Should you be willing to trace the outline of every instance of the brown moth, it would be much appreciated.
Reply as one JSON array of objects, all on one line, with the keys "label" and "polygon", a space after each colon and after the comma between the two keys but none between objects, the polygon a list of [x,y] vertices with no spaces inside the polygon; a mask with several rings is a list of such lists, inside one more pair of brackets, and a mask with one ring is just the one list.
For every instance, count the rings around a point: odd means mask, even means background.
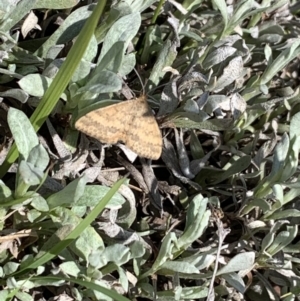
[{"label": "brown moth", "polygon": [[90,112],[78,119],[75,124],[76,129],[98,140],[103,143],[110,144],[115,144],[121,141],[130,149],[140,156],[143,157],[156,160],[161,156],[162,148],[162,138],[160,130],[149,106],[148,105],[146,96],[142,95],[141,97],[102,108]]}]

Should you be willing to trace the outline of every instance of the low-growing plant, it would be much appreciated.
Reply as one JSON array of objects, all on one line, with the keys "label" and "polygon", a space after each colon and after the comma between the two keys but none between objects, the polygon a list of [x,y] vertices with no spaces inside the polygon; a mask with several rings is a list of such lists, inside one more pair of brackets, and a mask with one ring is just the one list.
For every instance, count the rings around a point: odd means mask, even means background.
[{"label": "low-growing plant", "polygon": [[[14,143],[10,139],[4,140],[1,150],[0,182],[1,220],[0,279],[1,283],[0,300],[36,300],[48,297],[42,291],[47,287],[53,288],[50,299],[63,293],[76,300],[138,300],[143,297],[152,300],[230,300],[236,297],[242,300],[297,300],[299,293],[299,182],[298,159],[300,147],[299,133],[299,83],[295,75],[300,49],[296,1],[237,1],[234,5],[223,0],[205,1],[169,1],[142,0],[88,3],[77,5],[77,1],[7,1],[0,2],[0,34],[2,42],[0,52],[0,77],[2,102],[9,107],[1,134],[8,136],[11,132]],[[140,87],[133,68],[145,79],[148,102],[154,111],[163,136],[162,156],[156,164],[136,156],[121,145],[111,147],[80,134],[74,127],[75,121],[89,112],[133,97],[131,89]],[[54,30],[49,24],[59,26]]]}]

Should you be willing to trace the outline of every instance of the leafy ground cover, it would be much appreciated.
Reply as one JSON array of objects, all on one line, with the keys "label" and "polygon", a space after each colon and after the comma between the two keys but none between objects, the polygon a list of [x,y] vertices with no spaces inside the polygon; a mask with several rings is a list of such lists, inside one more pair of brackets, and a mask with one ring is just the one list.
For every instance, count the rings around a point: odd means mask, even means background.
[{"label": "leafy ground cover", "polygon": [[[300,243],[298,231],[300,186],[298,160],[300,147],[299,66],[300,43],[299,32],[299,3],[295,1],[222,1],[157,1],[153,0],[95,1],[2,0],[0,4],[0,98],[1,163],[0,170],[1,231],[0,244],[0,300],[209,300],[299,300],[300,290]],[[121,144],[109,146],[78,132],[74,126],[76,120],[88,112],[140,95],[144,90],[163,135],[162,157],[155,161],[138,158]],[[147,129],[139,135],[148,136]]]}]

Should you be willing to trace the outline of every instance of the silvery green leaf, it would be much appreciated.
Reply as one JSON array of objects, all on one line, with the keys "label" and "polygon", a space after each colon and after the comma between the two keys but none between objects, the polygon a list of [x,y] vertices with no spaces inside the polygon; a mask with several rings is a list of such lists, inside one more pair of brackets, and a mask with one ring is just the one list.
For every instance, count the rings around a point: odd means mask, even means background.
[{"label": "silvery green leaf", "polygon": [[49,207],[47,202],[42,196],[37,194],[38,195],[33,196],[31,203],[31,206],[39,211],[43,212],[47,212],[49,211]]},{"label": "silvery green leaf", "polygon": [[95,74],[94,73],[92,78],[88,81],[86,85],[77,90],[77,94],[80,94],[85,92],[97,94],[103,93],[107,93],[116,92],[120,90],[122,86],[122,81],[117,75],[117,74],[110,71],[102,71],[100,72]]},{"label": "silvery green leaf", "polygon": [[13,9],[15,8],[16,3],[12,2],[11,4],[9,0],[4,1],[0,2],[0,5],[1,17],[3,13],[4,15],[4,12],[8,12]]},{"label": "silvery green leaf", "polygon": [[269,43],[273,45],[274,44],[278,44],[283,40],[283,36],[280,34],[273,33],[269,34],[263,34],[259,36],[258,40],[262,43]]},{"label": "silvery green leaf", "polygon": [[39,20],[35,13],[32,10],[26,17],[23,21],[22,27],[21,28],[21,32],[23,37],[26,38],[29,32],[33,29],[37,29],[42,30],[41,26],[38,23]]},{"label": "silvery green leaf", "polygon": [[79,112],[76,117],[77,119],[80,115],[81,116],[85,115],[90,112],[98,109],[104,107],[115,104],[120,102],[120,100],[115,100],[107,99],[110,97],[106,94],[100,95],[87,91],[80,94],[76,94],[76,98],[75,96],[74,99],[78,98],[75,102],[76,104],[78,100],[78,103]]},{"label": "silvery green leaf", "polygon": [[178,41],[167,39],[163,45],[159,53],[156,61],[152,69],[152,71],[148,81],[152,85],[148,85],[148,88],[150,88],[157,85],[164,76],[166,72],[164,68],[167,66],[171,66],[176,58],[177,54]]},{"label": "silvery green leaf", "polygon": [[78,277],[81,272],[82,272],[80,266],[78,265],[73,261],[68,261],[61,263],[59,266],[60,270],[65,274],[74,277]]},{"label": "silvery green leaf", "polygon": [[[263,41],[259,39],[261,38],[259,37],[276,34],[282,37],[284,36],[285,32],[284,28],[277,23],[273,21],[269,21],[267,22],[266,22],[260,26],[259,27],[260,30],[259,31],[258,41]],[[277,3],[278,3],[282,0],[278,1]],[[285,0],[283,0],[283,1],[287,1]],[[273,9],[273,6],[272,7]]]},{"label": "silvery green leaf", "polygon": [[[247,45],[246,41],[244,39],[240,38],[236,40],[236,41],[233,45],[237,50],[239,54],[243,57],[244,61],[248,63],[250,61],[251,57],[251,51],[253,50],[254,46],[250,45]],[[238,37],[240,37],[239,35]]]},{"label": "silvery green leaf", "polygon": [[227,165],[230,167],[226,167],[226,169],[222,172],[223,173],[218,175],[217,179],[212,181],[211,184],[217,184],[240,172],[241,172],[247,168],[251,163],[251,156],[246,156],[248,155],[238,158],[238,157],[231,163]]},{"label": "silvery green leaf", "polygon": [[8,53],[7,51],[1,50],[0,51],[0,61],[2,64],[3,60],[4,60],[9,58]]},{"label": "silvery green leaf", "polygon": [[2,289],[0,292],[0,299],[5,300],[7,300],[11,294],[11,290],[9,289]]},{"label": "silvery green leaf", "polygon": [[224,69],[222,74],[217,80],[217,82],[213,89],[215,93],[221,90],[235,81],[241,77],[243,73],[243,62],[242,57],[238,56],[234,58],[233,58]]},{"label": "silvery green leaf", "polygon": [[38,139],[36,134],[28,118],[23,112],[18,110],[11,107],[8,112],[8,123],[11,131],[15,140],[19,152],[22,156],[26,161],[30,152],[38,143]]},{"label": "silvery green leaf", "polygon": [[183,107],[184,111],[188,112],[197,113],[198,113],[199,109],[199,108],[197,104],[194,100],[190,99],[188,99],[184,105]]},{"label": "silvery green leaf", "polygon": [[286,159],[288,152],[290,143],[288,135],[284,133],[281,140],[277,145],[274,151],[273,162],[272,169],[269,175],[262,180],[256,187],[254,191],[255,191],[256,198],[257,197],[262,197],[270,193],[272,184],[273,184],[280,180],[281,177],[283,172]]},{"label": "silvery green leaf", "polygon": [[265,237],[264,238],[261,245],[261,252],[264,252],[273,242],[275,237],[275,233],[273,231],[269,231]]},{"label": "silvery green leaf", "polygon": [[[115,301],[115,298],[110,297],[109,295],[105,293],[98,290],[93,290],[92,292],[94,300],[109,301]],[[108,281],[100,280],[94,280],[96,284],[97,284],[109,290],[111,290],[111,286],[106,282]],[[79,297],[82,297],[78,300],[85,300],[81,298],[83,297],[82,296]]]},{"label": "silvery green leaf", "polygon": [[291,187],[291,189],[285,194],[284,199],[284,204],[286,204],[290,202],[300,195],[300,190],[299,183],[295,182],[296,183],[287,184],[287,187]]},{"label": "silvery green leaf", "polygon": [[[51,62],[46,66],[42,74],[44,76],[47,78],[53,79],[56,75],[58,72],[64,61],[64,59],[60,58],[59,59],[51,58],[50,58]],[[60,49],[59,49],[57,54],[62,50]],[[35,72],[28,72],[31,73],[37,73]]]},{"label": "silvery green leaf", "polygon": [[28,99],[29,96],[28,93],[27,93],[21,89],[10,89],[4,92],[0,92],[0,97],[10,97],[15,99],[22,103],[26,103]]},{"label": "silvery green leaf", "polygon": [[234,120],[236,120],[246,111],[247,105],[247,104],[243,97],[238,93],[234,93],[231,98],[230,101],[230,109],[232,113]]},{"label": "silvery green leaf", "polygon": [[[53,221],[59,228],[46,242],[41,249],[38,256],[42,255],[50,249],[56,244],[60,241],[64,239],[82,220],[77,216],[70,210],[62,207],[59,207],[52,210],[51,213],[52,213],[51,217]],[[95,229],[91,227],[87,227],[80,235],[69,247],[76,255],[88,262],[89,256],[96,250],[104,250],[104,244],[102,239]]]},{"label": "silvery green leaf", "polygon": [[189,206],[187,214],[186,224],[185,229],[182,235],[178,239],[177,245],[176,245],[179,250],[184,250],[192,244],[196,239],[202,235],[204,230],[208,225],[210,215],[210,211],[206,209],[208,198],[203,199],[202,195],[198,194],[192,201]]},{"label": "silvery green leaf", "polygon": [[153,264],[152,268],[150,270],[154,272],[158,270],[163,263],[170,259],[173,259],[173,254],[172,254],[174,250],[173,251],[174,245],[178,244],[177,243],[177,239],[175,233],[171,232],[169,232],[164,238],[159,252],[154,263]]},{"label": "silvery green leaf", "polygon": [[225,60],[236,52],[237,52],[237,49],[233,47],[224,45],[218,48],[208,54],[203,63],[203,67],[206,69],[212,68],[213,66],[221,63],[225,61]]},{"label": "silvery green leaf", "polygon": [[26,1],[22,0],[24,1],[1,1],[4,5],[4,11],[6,12],[5,17],[3,15],[1,25],[1,31],[4,32],[9,32],[15,24],[16,24],[26,16],[34,7],[37,0],[30,0]]},{"label": "silvery green leaf", "polygon": [[300,125],[300,112],[298,112],[291,118],[290,125],[290,147],[287,158],[286,159],[286,163],[281,177],[281,181],[285,181],[287,180],[292,176],[293,176],[297,169],[298,165],[298,157],[300,150],[300,135],[299,131]]},{"label": "silvery green leaf", "polygon": [[3,200],[8,199],[12,196],[12,192],[8,186],[7,187],[1,179],[0,182],[0,199]]},{"label": "silvery green leaf", "polygon": [[105,54],[101,60],[98,60],[98,62],[97,66],[93,72],[93,74],[96,74],[101,72],[102,71],[110,71],[114,73],[118,73],[120,68],[122,67],[125,54],[126,46],[124,41],[117,41],[113,44],[112,44],[110,49]]},{"label": "silvery green leaf", "polygon": [[189,12],[191,13],[195,10],[202,4],[203,0],[195,0],[193,1],[188,1],[184,2],[185,6],[184,4],[184,9]]},{"label": "silvery green leaf", "polygon": [[213,4],[219,9],[223,18],[224,23],[225,27],[227,26],[228,18],[227,6],[225,1],[223,0],[213,0]]},{"label": "silvery green leaf", "polygon": [[194,286],[184,287],[183,286],[181,295],[185,300],[188,299],[188,300],[201,299],[207,297],[208,292],[208,288],[203,285],[204,286]]},{"label": "silvery green leaf", "polygon": [[91,63],[82,59],[79,64],[78,68],[75,71],[72,77],[72,82],[78,82],[85,79],[90,73],[91,67],[92,67]]},{"label": "silvery green leaf", "polygon": [[3,265],[3,270],[6,276],[7,276],[17,271],[17,270],[20,265],[21,264],[19,264],[15,262],[8,262]]},{"label": "silvery green leaf", "polygon": [[[136,202],[135,195],[131,189],[131,188],[125,185],[122,185],[119,190],[119,192],[116,192],[114,195],[110,200],[106,206],[106,208],[112,209],[111,208],[115,209],[119,208],[117,222],[119,226],[126,230],[130,228],[133,223],[136,219],[137,215]],[[116,202],[116,199],[119,197],[119,193],[123,199]],[[125,201],[124,203],[124,199],[125,197]]]},{"label": "silvery green leaf", "polygon": [[88,259],[87,261],[92,268],[92,269],[96,269],[100,266],[102,266],[106,264],[106,260],[103,264],[103,261],[101,257],[102,255],[103,249],[93,249],[95,250],[91,250],[90,255],[89,253]]},{"label": "silvery green leaf", "polygon": [[[191,131],[191,136],[190,145],[192,156],[195,160],[201,160],[204,156],[204,151],[200,142],[197,135],[196,136],[195,131]],[[194,161],[193,159],[192,163]],[[193,168],[192,165],[191,168]]]},{"label": "silvery green leaf", "polygon": [[48,165],[49,163],[49,157],[47,152],[44,147],[40,144],[39,144],[32,148],[31,150],[28,157],[27,162],[33,164],[34,167],[39,169],[40,170],[44,171]]},{"label": "silvery green leaf", "polygon": [[273,187],[273,192],[276,199],[280,202],[281,206],[284,204],[284,194],[283,187],[279,184],[275,184]]},{"label": "silvery green leaf", "polygon": [[225,102],[228,102],[229,98],[224,95],[212,95],[210,96],[209,96],[206,103],[204,107],[204,109],[207,114],[211,114],[220,107],[221,104]]},{"label": "silvery green leaf", "polygon": [[267,95],[269,91],[269,89],[267,85],[265,84],[261,84],[259,88],[261,92],[265,95]]},{"label": "silvery green leaf", "polygon": [[293,217],[300,217],[300,211],[296,209],[288,209],[286,210],[280,211],[276,211],[276,212],[272,214],[267,217],[267,220],[272,220],[287,219]]},{"label": "silvery green leaf", "polygon": [[130,250],[132,258],[138,258],[142,257],[145,253],[146,252],[145,247],[145,245],[140,241],[135,241],[129,245]]},{"label": "silvery green leaf", "polygon": [[186,221],[185,228],[184,232],[189,228],[193,226],[194,224],[194,222],[198,214],[201,216],[203,216],[204,212],[205,212],[208,200],[208,199],[203,197],[201,194],[197,194],[193,199],[189,205],[188,210],[186,216]]},{"label": "silvery green leaf", "polygon": [[[245,292],[246,288],[245,284],[241,276],[238,275],[240,274],[234,273],[228,273],[230,274],[225,274],[221,276],[229,283],[227,284],[229,284],[238,291],[243,294]],[[241,267],[243,267],[242,264]]]},{"label": "silvery green leaf", "polygon": [[157,51],[158,46],[160,48],[163,43],[163,41],[161,38],[162,35],[160,26],[155,25],[153,26],[148,27],[144,38],[144,45],[143,50],[141,56],[141,62],[142,64],[148,62],[153,51]]},{"label": "silvery green leaf", "polygon": [[117,269],[116,269],[119,275],[119,281],[121,285],[125,292],[128,292],[129,286],[129,281],[127,276],[124,270],[124,269],[119,266],[118,265]]},{"label": "silvery green leaf", "polygon": [[253,252],[246,252],[238,254],[231,259],[225,266],[221,268],[217,271],[217,275],[221,275],[239,271],[242,269],[243,270],[251,269],[253,266],[255,262],[255,253]]},{"label": "silvery green leaf", "polygon": [[277,142],[275,133],[274,133],[271,138],[271,139],[262,144],[262,145],[257,152],[253,160],[257,165],[258,166],[260,166],[264,161],[266,157],[270,155],[275,147]]},{"label": "silvery green leaf", "polygon": [[221,15],[219,14],[218,14],[208,19],[208,20],[201,28],[201,32],[205,33],[206,36],[217,35],[224,30],[224,21]]},{"label": "silvery green leaf", "polygon": [[183,257],[185,258],[180,260],[185,260],[183,261],[188,262],[193,265],[200,271],[209,267],[215,260],[215,256],[210,254],[201,253],[197,253],[188,257]]},{"label": "silvery green leaf", "polygon": [[[119,266],[121,266],[126,263],[131,259],[130,249],[128,247],[121,244],[116,244],[106,247],[101,256],[106,259],[104,260],[107,262],[112,262]],[[116,255],[117,253],[117,257]]]},{"label": "silvery green leaf", "polygon": [[134,68],[136,64],[136,57],[135,53],[131,53],[124,56],[122,64],[119,69],[119,74],[124,77],[125,76],[129,74]]},{"label": "silvery green leaf", "polygon": [[22,287],[26,290],[29,289],[33,289],[35,287],[35,283],[34,282],[29,280],[28,278],[25,284],[23,280],[23,284],[21,279],[17,281],[18,285],[20,285],[19,287],[23,286]]},{"label": "silvery green leaf", "polygon": [[104,39],[102,48],[101,53],[97,62],[101,62],[104,57],[111,48],[116,42],[124,42],[124,49],[126,49],[129,43],[136,35],[141,24],[141,18],[140,13],[136,12],[124,16],[117,20],[110,28]]},{"label": "silvery green leaf", "polygon": [[[153,287],[150,283],[146,282],[140,282],[138,286],[139,286],[139,290],[140,288],[144,293],[144,295],[149,296],[153,296],[154,294],[154,289]],[[155,291],[156,293],[156,290]]]},{"label": "silvery green leaf", "polygon": [[167,19],[167,21],[171,27],[175,37],[178,42],[180,41],[179,37],[178,32],[179,31],[181,26],[180,27],[180,22],[178,18],[175,17],[175,15],[171,15],[171,13]]},{"label": "silvery green leaf", "polygon": [[177,107],[179,102],[178,97],[176,82],[178,80],[173,80],[173,81],[167,84],[164,88],[161,97],[161,101],[159,110],[157,115],[160,116],[168,115],[168,114],[173,112]]},{"label": "silvery green leaf", "polygon": [[202,84],[207,84],[208,82],[207,77],[201,73],[199,72],[193,71],[195,72],[191,72],[185,75],[179,80],[178,91],[179,92],[180,92],[186,89],[189,90],[196,86],[196,87]]},{"label": "silvery green leaf", "polygon": [[161,265],[160,270],[163,270],[163,274],[166,275],[174,275],[175,272],[179,273],[192,274],[199,274],[199,270],[193,265],[189,263],[182,261],[167,261]]},{"label": "silvery green leaf", "polygon": [[[82,177],[75,180],[70,183],[62,190],[49,196],[47,199],[48,204],[50,208],[54,208],[58,206],[64,206],[73,204],[73,205],[77,203],[77,201],[85,194],[86,178]],[[99,199],[100,201],[100,196]]]},{"label": "silvery green leaf", "polygon": [[26,215],[28,219],[29,222],[34,223],[37,219],[41,217],[42,213],[39,211],[35,209],[32,209],[28,211]]},{"label": "silvery green leaf", "polygon": [[71,8],[77,5],[79,1],[80,0],[36,0],[36,2],[34,6],[34,9],[52,9],[56,10],[63,9]]},{"label": "silvery green leaf", "polygon": [[184,28],[180,30],[180,36],[182,36],[190,38],[198,42],[203,42],[203,39],[201,37],[200,31],[199,33],[198,30],[193,28],[187,28],[187,30]]},{"label": "silvery green leaf", "polygon": [[15,278],[16,277],[8,277],[6,283],[7,287],[13,289],[11,288],[19,287],[17,286],[17,282]]},{"label": "silvery green leaf", "polygon": [[272,244],[266,251],[266,252],[272,256],[279,252],[280,251],[285,247],[289,245],[293,240],[296,237],[298,230],[297,226],[287,226],[287,231],[281,231],[275,238]]},{"label": "silvery green leaf", "polygon": [[267,248],[272,244],[274,240],[275,234],[279,229],[281,226],[289,222],[285,221],[277,221],[271,228],[264,238],[263,239],[261,245],[261,252],[264,253]]},{"label": "silvery green leaf", "polygon": [[152,4],[156,2],[156,0],[131,0],[129,1],[127,0],[126,3],[131,9],[134,12],[138,11],[141,12],[152,5]]},{"label": "silvery green leaf", "polygon": [[175,276],[175,280],[174,282],[176,283],[173,283],[177,286],[174,289],[174,299],[179,301],[180,299],[181,301],[182,291],[182,286],[180,286],[179,280],[179,278],[177,282],[176,279],[176,274]]},{"label": "silvery green leaf", "polygon": [[192,179],[196,176],[195,175],[191,173],[190,167],[190,163],[186,149],[184,144],[182,131],[180,128],[180,132],[178,135],[178,130],[176,129],[174,129],[175,133],[176,149],[177,147],[178,160],[180,168],[184,176],[190,179]]},{"label": "silvery green leaf", "polygon": [[292,116],[290,124],[290,139],[292,140],[296,139],[299,140],[300,138],[299,128],[300,126],[300,112],[297,112],[296,114]]},{"label": "silvery green leaf", "polygon": [[274,151],[274,155],[272,169],[270,174],[269,177],[274,177],[272,178],[277,179],[275,181],[280,179],[288,152],[290,143],[290,139],[286,133],[284,133],[281,140],[277,145],[277,146]]},{"label": "silvery green leaf", "polygon": [[31,74],[24,76],[18,83],[19,85],[22,89],[23,90],[30,95],[38,97],[42,97],[52,82],[52,79],[46,77],[40,74]]},{"label": "silvery green leaf", "polygon": [[[176,127],[194,129],[206,130],[219,131],[225,131],[230,129],[232,125],[232,120],[224,119],[214,119],[206,120],[207,118],[207,114],[203,115],[203,114],[195,116],[190,113],[181,113],[180,116],[182,117],[174,118],[173,123]],[[201,121],[194,121],[195,117],[199,117],[197,118]]]},{"label": "silvery green leaf", "polygon": [[271,210],[271,204],[264,199],[255,197],[255,199],[248,204],[247,204],[245,208],[243,208],[242,213],[243,214],[249,213],[252,210],[256,207],[260,208],[263,212],[266,212]]},{"label": "silvery green leaf", "polygon": [[220,40],[215,42],[214,45],[216,48],[226,45],[232,46],[238,41],[243,39],[240,38],[242,37],[237,34],[233,34],[229,36],[227,36],[225,37]]},{"label": "silvery green leaf", "polygon": [[[86,21],[90,16],[95,5],[86,5],[79,8],[75,10],[70,14],[68,16],[55,32],[49,37],[47,39],[35,53],[37,55],[42,58],[45,58],[50,48],[57,44],[66,44],[77,36],[84,25]],[[21,2],[26,2],[25,0]]]},{"label": "silvery green leaf", "polygon": [[201,111],[206,104],[209,98],[209,94],[208,92],[204,92],[196,101],[199,107],[200,110],[201,108]]},{"label": "silvery green leaf", "polygon": [[[96,206],[99,202],[100,199],[104,197],[104,196],[110,189],[109,187],[97,185],[87,185],[84,190],[84,194],[80,196],[76,202],[76,206],[85,206],[92,207]],[[126,201],[122,195],[118,192],[111,198],[111,199],[107,205],[106,208],[111,209],[120,209],[122,206]]]},{"label": "silvery green leaf", "polygon": [[270,12],[278,13],[276,12],[281,13],[285,13],[284,10],[289,4],[289,1],[287,0],[279,0],[275,2],[274,5],[269,6],[267,2],[265,4],[267,7],[267,13],[272,13]]},{"label": "silvery green leaf", "polygon": [[15,296],[18,300],[23,301],[34,301],[34,299],[32,295],[23,291],[19,291],[17,292],[16,292]]},{"label": "silvery green leaf", "polygon": [[292,43],[291,47],[290,47],[286,49],[280,54],[278,56],[267,68],[264,72],[261,78],[260,83],[262,85],[267,83],[281,70],[283,70],[286,65],[292,60],[300,54],[300,46],[299,48],[300,43],[300,39],[294,39],[293,43]]},{"label": "silvery green leaf", "polygon": [[240,24],[242,20],[246,17],[246,14],[255,8],[253,0],[242,0],[237,3],[237,6],[229,20],[230,25],[233,27],[237,26],[236,25],[236,24]]}]

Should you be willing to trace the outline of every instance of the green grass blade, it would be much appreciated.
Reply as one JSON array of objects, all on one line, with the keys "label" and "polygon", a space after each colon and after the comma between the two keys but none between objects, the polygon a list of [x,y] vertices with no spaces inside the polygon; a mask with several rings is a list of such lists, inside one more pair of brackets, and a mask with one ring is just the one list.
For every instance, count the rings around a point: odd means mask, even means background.
[{"label": "green grass blade", "polygon": [[[81,60],[98,23],[100,17],[106,4],[105,0],[98,2],[92,14],[85,24],[74,45],[71,49],[65,61],[48,89],[30,119],[30,120],[36,132],[45,121],[54,108],[61,95],[66,88],[72,76],[79,64]],[[14,143],[0,168],[0,179],[4,176],[13,162],[18,158],[18,151]]]},{"label": "green grass blade", "polygon": [[25,271],[35,269],[43,265],[48,262],[59,254],[67,247],[77,238],[78,238],[83,231],[90,225],[103,210],[107,204],[118,190],[123,183],[125,182],[126,178],[124,178],[115,183],[114,185],[106,194],[103,198],[94,208],[75,228],[61,241],[52,248],[46,253],[40,257],[36,259],[30,264],[17,272],[13,275],[21,274]]},{"label": "green grass blade", "polygon": [[57,282],[63,280],[67,282],[71,282],[82,286],[92,290],[100,292],[108,296],[117,301],[129,301],[131,300],[117,293],[115,290],[111,290],[92,282],[78,279],[72,278],[53,276],[47,276],[45,277],[33,277],[29,280],[36,282],[42,281],[43,282]]}]

